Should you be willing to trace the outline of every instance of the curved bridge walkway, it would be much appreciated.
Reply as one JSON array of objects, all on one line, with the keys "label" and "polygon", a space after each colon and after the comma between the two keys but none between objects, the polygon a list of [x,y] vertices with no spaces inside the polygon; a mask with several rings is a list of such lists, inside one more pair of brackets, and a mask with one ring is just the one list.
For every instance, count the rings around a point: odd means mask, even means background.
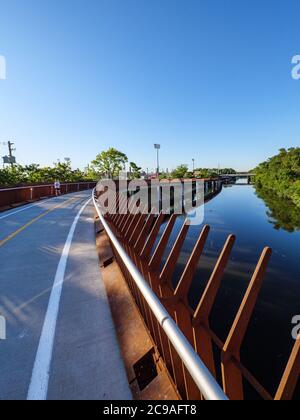
[{"label": "curved bridge walkway", "polygon": [[101,279],[95,241],[93,217],[94,213],[92,204],[90,200],[91,190],[51,199],[0,214],[0,315],[6,319],[6,340],[0,340],[0,399],[28,399],[32,400],[55,399],[72,400],[81,399],[130,399],[131,396],[119,350],[105,290]]}]

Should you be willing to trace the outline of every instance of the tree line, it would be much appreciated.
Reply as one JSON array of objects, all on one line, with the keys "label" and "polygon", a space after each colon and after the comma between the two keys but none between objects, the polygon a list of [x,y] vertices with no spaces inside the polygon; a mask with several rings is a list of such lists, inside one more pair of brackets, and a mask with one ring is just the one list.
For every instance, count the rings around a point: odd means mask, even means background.
[{"label": "tree line", "polygon": [[[83,170],[77,169],[73,170],[71,162],[68,158],[63,162],[58,162],[50,166],[43,167],[38,164],[7,166],[0,170],[0,187],[10,187],[19,185],[23,185],[43,183],[51,183],[57,180],[61,182],[97,181],[102,178],[106,177],[113,178],[119,176],[120,171],[123,171],[128,161],[127,155],[113,148],[111,148],[97,155],[95,159]],[[129,163],[131,178],[139,178],[143,169],[133,162]]]},{"label": "tree line", "polygon": [[254,171],[255,175],[254,181],[258,190],[266,190],[274,193],[283,198],[292,200],[296,205],[300,207],[300,148],[296,147],[297,148],[281,149],[277,155],[260,164]]},{"label": "tree line", "polygon": [[89,167],[84,171],[78,169],[74,170],[72,169],[70,160],[69,162],[56,163],[51,167],[42,167],[37,164],[23,165],[15,165],[6,167],[0,170],[0,186],[4,187],[8,187],[22,185],[44,183],[51,183],[57,180],[64,182],[69,182],[92,181],[95,179],[95,174],[91,171]]},{"label": "tree line", "polygon": [[[51,166],[43,167],[37,164],[25,165],[15,165],[6,167],[0,170],[0,186],[5,187],[20,185],[42,183],[50,183],[58,180],[64,182],[97,181],[102,178],[117,178],[122,171],[129,167],[127,174],[130,179],[137,179],[142,177],[145,173],[139,165],[129,160],[126,154],[114,148],[111,148],[98,154],[94,160],[83,170],[78,169],[72,170],[71,160],[67,159],[63,162],[59,162],[55,163]],[[230,173],[235,173],[234,169],[230,168],[220,169],[198,168],[193,172],[189,171],[188,165],[183,164],[170,171],[162,171],[160,174],[160,179],[189,178],[214,178],[221,174]]]},{"label": "tree line", "polygon": [[221,175],[228,174],[234,174],[237,172],[232,168],[221,168],[223,169],[217,168],[198,168],[193,171],[189,171],[188,165],[182,164],[177,167],[168,173],[164,172],[160,174],[160,179],[179,179],[179,178],[183,179],[196,178],[200,179],[207,178],[207,179],[212,178],[216,178]]},{"label": "tree line", "polygon": [[[132,179],[140,178],[145,172],[135,163],[129,161],[127,155],[113,148],[111,148],[106,151],[101,152],[92,163],[92,169],[100,176],[106,176],[110,178],[118,177],[120,171],[124,171],[127,163],[129,162],[129,169],[128,177]],[[221,169],[211,168],[199,168],[189,172],[189,167],[185,164],[181,164],[171,171],[161,171],[159,175],[161,179],[195,178],[215,178],[223,174],[234,174],[237,172],[232,168],[225,168]]]}]

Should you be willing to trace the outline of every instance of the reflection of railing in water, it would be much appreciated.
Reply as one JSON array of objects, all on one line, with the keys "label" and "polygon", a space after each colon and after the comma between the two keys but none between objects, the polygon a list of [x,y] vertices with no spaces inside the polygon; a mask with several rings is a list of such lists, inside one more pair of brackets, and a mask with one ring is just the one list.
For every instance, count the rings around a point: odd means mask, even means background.
[{"label": "reflection of railing in water", "polygon": [[[186,212],[187,209],[191,209],[197,207],[197,201],[201,202],[201,204],[210,200],[222,191],[223,183],[218,179],[192,179],[182,180],[163,180],[158,183],[158,181],[151,182],[146,182],[144,189],[147,189],[148,193],[148,198],[147,202],[149,213],[153,207],[158,209],[159,211],[163,210],[165,214],[171,214],[176,211],[180,214]],[[138,192],[135,189],[128,194],[132,196]],[[177,201],[178,188],[180,191],[180,199],[178,203]],[[119,184],[116,182],[116,190],[119,191]],[[153,196],[156,196],[155,203],[153,203]],[[166,200],[161,197],[165,196]]]},{"label": "reflection of railing in water", "polygon": [[[199,191],[197,184],[202,181],[196,180],[194,181],[188,182],[184,185],[182,181],[171,181],[172,188],[177,184],[181,184],[182,191],[182,195],[184,198],[184,191],[191,189],[190,190],[190,194],[186,194],[186,196],[190,197],[188,200],[183,198],[184,203],[182,202],[176,204],[175,206],[174,200],[174,196],[171,189],[170,204],[170,214],[178,212],[177,214],[185,213],[187,209],[195,209],[198,199],[202,205],[210,200],[220,193],[222,190],[222,183],[218,180],[202,180],[203,184]],[[168,213],[168,209],[163,207],[161,197],[159,200],[159,211],[164,210],[165,213]],[[159,195],[162,196],[162,188],[160,188]],[[152,206],[149,206],[149,211],[151,210]]]},{"label": "reflection of railing in water", "polygon": [[[247,369],[240,359],[240,350],[244,340],[263,281],[271,254],[271,248],[265,248],[262,254],[229,334],[224,344],[210,327],[209,318],[221,284],[223,276],[235,242],[235,236],[229,235],[196,310],[191,309],[188,302],[188,294],[210,230],[208,226],[204,227],[195,246],[176,289],[173,288],[172,279],[179,256],[189,229],[188,222],[184,223],[164,266],[161,270],[161,263],[175,224],[176,216],[172,216],[166,226],[158,244],[153,252],[154,247],[164,219],[162,213],[155,219],[154,215],[108,214],[106,218],[109,225],[121,242],[125,250],[150,286],[213,375],[217,377],[222,373],[222,383],[225,393],[231,399],[244,399],[244,380],[250,384],[263,399],[270,400],[291,399],[298,382],[300,371],[300,340],[297,340],[276,395],[272,397]],[[116,251],[115,256],[160,354],[164,361],[177,388],[184,399],[197,399],[201,397],[199,390],[155,320]],[[216,363],[214,348],[218,348],[218,354],[221,358],[221,366]],[[126,204],[124,198],[119,198],[118,208]]]}]

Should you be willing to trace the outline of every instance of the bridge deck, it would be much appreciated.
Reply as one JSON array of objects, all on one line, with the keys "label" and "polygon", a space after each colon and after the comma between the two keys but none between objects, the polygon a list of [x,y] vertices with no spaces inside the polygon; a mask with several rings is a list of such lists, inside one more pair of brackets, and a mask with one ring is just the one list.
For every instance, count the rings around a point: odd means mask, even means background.
[{"label": "bridge deck", "polygon": [[52,199],[19,209],[0,214],[0,314],[6,318],[7,326],[7,339],[0,342],[0,399],[91,399],[130,399],[131,397],[123,364],[121,358],[104,286],[101,280],[95,244],[92,203],[83,208],[90,196],[90,192],[82,192]]}]

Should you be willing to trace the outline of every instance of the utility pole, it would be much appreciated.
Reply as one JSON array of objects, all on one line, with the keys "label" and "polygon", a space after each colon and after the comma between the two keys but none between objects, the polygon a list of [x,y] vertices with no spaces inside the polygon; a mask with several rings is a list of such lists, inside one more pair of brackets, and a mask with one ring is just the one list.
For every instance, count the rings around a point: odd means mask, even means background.
[{"label": "utility pole", "polygon": [[8,155],[3,157],[3,167],[5,163],[6,164],[10,164],[12,168],[16,162],[16,158],[13,156],[13,152],[17,149],[13,148],[14,144],[13,142],[9,141],[8,142],[4,142],[0,143],[4,146],[5,145],[9,146],[8,147]]},{"label": "utility pole", "polygon": [[9,141],[8,142],[9,158],[11,166],[12,168],[14,164],[13,161],[13,153],[12,153],[14,149],[11,147],[15,144]]},{"label": "utility pole", "polygon": [[192,159],[193,165],[193,174],[195,171],[195,159],[194,158]]}]

